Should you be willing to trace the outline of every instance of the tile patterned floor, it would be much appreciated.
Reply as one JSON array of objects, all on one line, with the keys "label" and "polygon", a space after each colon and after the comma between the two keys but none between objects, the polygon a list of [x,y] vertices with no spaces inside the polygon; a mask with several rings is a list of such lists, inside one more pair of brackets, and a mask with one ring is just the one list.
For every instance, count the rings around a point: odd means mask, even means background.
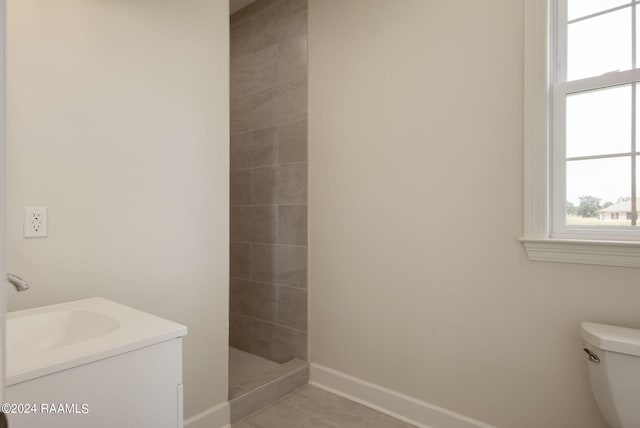
[{"label": "tile patterned floor", "polygon": [[410,428],[415,426],[403,422],[361,405],[313,386],[307,385],[268,407],[232,425],[232,428],[367,428]]}]

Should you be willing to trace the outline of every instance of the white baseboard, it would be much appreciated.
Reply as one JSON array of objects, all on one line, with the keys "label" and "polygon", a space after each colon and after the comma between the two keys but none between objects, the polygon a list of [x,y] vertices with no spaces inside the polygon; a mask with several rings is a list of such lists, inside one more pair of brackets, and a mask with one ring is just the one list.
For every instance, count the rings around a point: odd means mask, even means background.
[{"label": "white baseboard", "polygon": [[223,402],[189,418],[184,421],[184,428],[230,428],[230,410],[228,402]]},{"label": "white baseboard", "polygon": [[417,399],[409,396],[357,378],[352,376],[311,362],[310,369],[310,384],[344,397],[421,428],[496,428],[496,427],[446,409]]}]

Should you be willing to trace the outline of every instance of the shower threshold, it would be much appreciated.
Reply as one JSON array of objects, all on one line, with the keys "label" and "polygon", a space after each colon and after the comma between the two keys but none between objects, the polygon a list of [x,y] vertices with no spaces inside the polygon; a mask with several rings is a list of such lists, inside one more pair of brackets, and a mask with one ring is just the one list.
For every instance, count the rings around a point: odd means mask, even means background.
[{"label": "shower threshold", "polygon": [[282,364],[277,363],[243,351],[230,347],[229,352],[229,399],[231,411],[231,423],[235,422],[273,403],[293,391],[307,384],[309,379],[309,362],[295,359]]}]

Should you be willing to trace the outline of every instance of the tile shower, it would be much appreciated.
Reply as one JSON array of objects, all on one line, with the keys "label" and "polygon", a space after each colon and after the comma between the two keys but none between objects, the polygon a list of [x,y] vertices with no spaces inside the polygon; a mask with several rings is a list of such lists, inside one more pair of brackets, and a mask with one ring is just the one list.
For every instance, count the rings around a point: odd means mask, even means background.
[{"label": "tile shower", "polygon": [[[261,364],[258,357],[283,365],[307,359],[307,5],[306,0],[258,0],[231,16],[231,99],[230,286],[230,347],[254,355],[253,370]],[[237,390],[241,388],[230,379],[230,385]],[[252,358],[245,355],[238,361],[248,361]],[[262,360],[265,371],[270,362]],[[234,350],[230,355],[241,355]]]}]

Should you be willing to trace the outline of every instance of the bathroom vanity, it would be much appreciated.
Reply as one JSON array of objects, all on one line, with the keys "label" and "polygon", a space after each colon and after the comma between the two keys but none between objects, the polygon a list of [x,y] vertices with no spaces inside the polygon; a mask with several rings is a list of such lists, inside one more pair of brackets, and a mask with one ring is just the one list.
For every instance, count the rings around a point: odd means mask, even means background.
[{"label": "bathroom vanity", "polygon": [[12,428],[87,428],[135,427],[140,428],[182,428],[182,337],[188,332],[184,326],[102,298],[89,299],[10,313],[7,314],[7,330],[6,403],[3,408]]}]

